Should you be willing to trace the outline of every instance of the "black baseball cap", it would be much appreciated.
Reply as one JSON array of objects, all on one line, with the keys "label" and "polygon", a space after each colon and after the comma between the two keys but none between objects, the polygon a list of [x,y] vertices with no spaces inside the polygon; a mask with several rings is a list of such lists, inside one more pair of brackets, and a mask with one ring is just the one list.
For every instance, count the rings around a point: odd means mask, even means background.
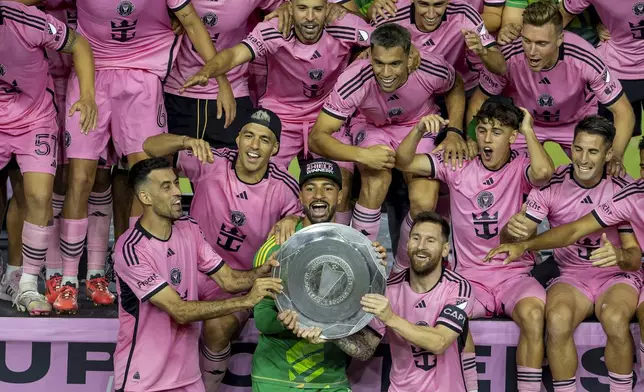
[{"label": "black baseball cap", "polygon": [[342,189],[342,174],[339,166],[334,162],[324,158],[319,158],[307,161],[302,165],[299,180],[300,188],[310,179],[324,177],[332,180],[338,185],[340,190]]},{"label": "black baseball cap", "polygon": [[280,141],[282,126],[281,121],[277,115],[273,112],[267,109],[263,108],[251,109],[247,114],[247,120],[244,126],[252,123],[264,126],[270,129],[274,134],[278,142]]}]

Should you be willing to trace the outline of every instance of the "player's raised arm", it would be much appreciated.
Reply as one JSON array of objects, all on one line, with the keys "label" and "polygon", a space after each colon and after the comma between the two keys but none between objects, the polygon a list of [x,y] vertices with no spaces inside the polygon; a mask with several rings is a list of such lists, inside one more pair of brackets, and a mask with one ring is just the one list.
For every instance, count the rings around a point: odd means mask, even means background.
[{"label": "player's raised arm", "polygon": [[[505,59],[503,55],[495,45],[496,43],[493,37],[482,26],[469,29],[462,29],[461,33],[464,37],[467,48],[477,56],[480,58],[486,68],[491,72],[501,75],[505,73],[507,69]],[[482,31],[477,30],[482,27]]]},{"label": "player's raised arm", "polygon": [[183,150],[190,150],[194,156],[198,158],[203,163],[211,163],[215,160],[212,151],[208,142],[202,139],[197,139],[186,136],[171,134],[162,134],[149,137],[144,143],[143,146],[144,151],[151,157],[160,157],[169,156]]},{"label": "player's raised arm", "polygon": [[445,120],[438,115],[428,115],[423,118],[409,133],[403,140],[396,151],[396,168],[404,172],[411,173],[415,175],[426,177],[434,177],[435,175],[432,164],[429,157],[424,154],[416,154],[417,147],[423,137],[427,133],[437,133],[446,125],[450,122]]},{"label": "player's raised arm", "polygon": [[80,121],[81,129],[86,133],[96,128],[98,116],[98,111],[95,99],[95,67],[93,53],[90,45],[86,39],[67,26],[67,40],[61,52],[73,54],[74,68],[78,77],[80,92],[80,99],[72,105],[70,109],[69,116],[71,117],[75,112],[80,111]]},{"label": "player's raised arm", "polygon": [[525,108],[520,108],[524,115],[519,131],[525,138],[528,149],[528,153],[530,158],[530,167],[528,171],[528,176],[531,183],[535,186],[541,186],[546,184],[552,176],[555,170],[554,164],[551,158],[537,138],[533,128],[533,118]]},{"label": "player's raised arm", "polygon": [[[226,265],[214,273],[209,276],[224,290],[231,293],[236,293],[245,291],[253,287],[255,281],[261,278],[266,278],[270,273],[272,268],[278,266],[279,264],[273,256],[270,260],[258,267],[251,270],[235,270]],[[282,281],[279,279],[272,279],[278,283]]]},{"label": "player's raised arm", "polygon": [[468,102],[467,110],[465,118],[465,123],[469,124],[478,112],[483,104],[491,96],[482,91],[480,87],[477,87]]},{"label": "player's raised arm", "polygon": [[502,4],[492,6],[484,5],[483,10],[481,16],[484,22],[485,26],[490,33],[496,33],[500,29],[502,22],[502,15],[504,6]]},{"label": "player's raised arm", "polygon": [[568,11],[565,6],[565,0],[559,2],[559,8],[561,13],[563,17],[563,26],[566,27],[576,16],[576,15]]}]

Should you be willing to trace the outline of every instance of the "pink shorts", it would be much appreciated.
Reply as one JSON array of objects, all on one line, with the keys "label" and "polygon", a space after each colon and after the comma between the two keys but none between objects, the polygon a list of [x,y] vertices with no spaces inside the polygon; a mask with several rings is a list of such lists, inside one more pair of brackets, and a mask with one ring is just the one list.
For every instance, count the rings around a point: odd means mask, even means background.
[{"label": "pink shorts", "polygon": [[[59,77],[57,78],[53,78],[54,90],[54,100],[56,108],[58,112],[57,120],[60,132],[64,132],[66,113],[66,97],[68,78],[66,77]],[[62,149],[62,143],[59,143],[60,148]]]},{"label": "pink shorts", "polygon": [[[205,274],[200,274],[198,281],[198,297],[200,301],[211,301],[224,300],[244,295],[246,293],[237,293],[235,294],[227,292],[220,287],[215,281]],[[239,323],[240,327],[244,326],[250,315],[250,309],[234,313]]]},{"label": "pink shorts", "polygon": [[484,284],[473,280],[460,273],[471,283],[476,300],[473,309],[473,318],[487,317],[488,318],[497,315],[506,315],[510,318],[515,307],[522,299],[532,297],[539,298],[545,305],[546,301],[546,294],[545,290],[537,280],[531,276],[523,273],[508,279],[493,287],[488,286]]},{"label": "pink shorts", "polygon": [[[396,151],[402,141],[409,133],[413,126],[406,125],[388,125],[381,127],[359,121],[351,125],[351,133],[354,139],[354,145],[359,147],[366,148],[378,145],[385,145],[390,147]],[[419,142],[416,153],[430,153],[435,147],[435,135],[427,135]]]},{"label": "pink shorts", "polygon": [[[111,136],[117,156],[125,156],[143,151],[143,143],[148,137],[167,132],[167,121],[161,82],[157,76],[149,72],[141,70],[96,70],[96,101],[98,108],[98,127],[87,135],[82,134],[79,123],[79,112],[70,117],[66,117],[65,146],[67,158],[98,160],[108,144]],[[70,109],[72,104],[79,99],[78,76],[73,72],[69,79],[66,111]]]},{"label": "pink shorts", "polygon": [[[316,121],[300,122],[295,123],[291,122],[287,122],[282,120],[282,131],[280,137],[280,148],[278,154],[271,158],[273,162],[280,166],[288,168],[288,166],[293,159],[298,156],[305,158],[311,157],[316,158],[321,156],[308,151],[308,136],[315,122]],[[343,126],[341,130],[333,134],[334,138],[345,144],[352,145],[352,137],[347,128]],[[337,161],[336,163],[353,174],[354,168],[353,162],[343,162]]]},{"label": "pink shorts", "polygon": [[549,290],[554,284],[567,284],[573,287],[587,297],[590,302],[595,303],[600,296],[613,286],[617,284],[625,284],[631,286],[638,294],[642,286],[642,281],[640,272],[631,273],[618,271],[612,268],[608,269],[598,269],[599,271],[593,275],[582,273],[575,271],[567,271],[560,269],[561,275],[553,280],[548,286]]},{"label": "pink shorts", "polygon": [[11,133],[17,131],[10,129],[0,129],[0,168],[4,168],[15,155],[21,173],[32,172],[44,173],[55,175],[57,165],[58,145],[60,141],[60,134],[56,118],[52,116],[51,118],[33,123],[29,126],[27,131],[16,135]]},{"label": "pink shorts", "polygon": [[[542,144],[548,141],[558,144],[570,158],[572,145],[574,134],[574,129],[576,124],[570,124],[568,125],[562,125],[546,129],[545,131],[543,127],[535,127],[535,131],[538,139]],[[523,136],[519,134],[516,139],[515,143],[511,145],[513,149],[527,149],[527,145]]]}]

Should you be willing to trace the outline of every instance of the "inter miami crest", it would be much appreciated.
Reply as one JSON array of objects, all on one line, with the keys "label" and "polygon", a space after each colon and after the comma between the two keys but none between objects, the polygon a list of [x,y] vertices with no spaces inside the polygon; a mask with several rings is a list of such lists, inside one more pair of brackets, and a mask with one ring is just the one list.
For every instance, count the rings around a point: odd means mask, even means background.
[{"label": "inter miami crest", "polygon": [[309,76],[311,80],[317,81],[321,81],[324,75],[324,73],[322,69],[314,69],[308,71],[308,76]]},{"label": "inter miami crest", "polygon": [[398,116],[402,115],[404,111],[403,108],[399,108],[393,108],[388,111],[387,115],[389,118]]},{"label": "inter miami crest", "polygon": [[357,146],[361,144],[364,141],[365,137],[365,131],[361,129],[361,130],[356,133],[354,140],[354,145]]},{"label": "inter miami crest", "polygon": [[231,211],[231,222],[232,222],[234,226],[239,227],[243,226],[246,222],[246,218],[243,212],[237,211]]},{"label": "inter miami crest", "polygon": [[132,14],[134,12],[135,8],[134,4],[130,1],[128,0],[124,0],[120,2],[119,2],[117,6],[117,11],[119,15],[124,16],[128,16]]},{"label": "inter miami crest", "polygon": [[68,148],[70,146],[71,142],[71,134],[70,132],[66,130],[64,133],[64,142],[65,148]]},{"label": "inter miami crest", "polygon": [[644,4],[643,2],[639,2],[634,5],[632,9],[633,13],[637,16],[641,16],[644,15]]},{"label": "inter miami crest", "polygon": [[218,21],[218,17],[215,13],[209,12],[205,14],[204,14],[202,18],[203,24],[210,27],[214,27],[217,23]]},{"label": "inter miami crest", "polygon": [[4,65],[0,64],[0,77],[4,76],[6,73],[6,69]]},{"label": "inter miami crest", "polygon": [[554,106],[554,98],[550,95],[546,93],[539,95],[539,97],[537,103],[542,107],[550,107]]},{"label": "inter miami crest", "polygon": [[494,203],[494,196],[491,192],[485,191],[481,191],[477,196],[477,202],[478,206],[482,209],[487,209],[491,207]]},{"label": "inter miami crest", "polygon": [[173,268],[170,273],[170,277],[171,283],[175,286],[177,286],[181,283],[182,279],[182,275],[181,271],[177,268]]}]

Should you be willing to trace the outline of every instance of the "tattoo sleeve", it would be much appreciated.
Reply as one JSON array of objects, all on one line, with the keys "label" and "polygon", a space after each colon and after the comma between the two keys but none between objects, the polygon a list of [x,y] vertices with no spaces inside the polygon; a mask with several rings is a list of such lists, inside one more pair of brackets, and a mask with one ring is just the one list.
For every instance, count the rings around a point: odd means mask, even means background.
[{"label": "tattoo sleeve", "polygon": [[64,46],[60,51],[66,53],[72,53],[72,50],[76,42],[77,38],[77,33],[73,30],[71,28],[67,27],[67,40]]},{"label": "tattoo sleeve", "polygon": [[372,357],[381,339],[375,332],[368,328],[364,328],[364,329],[348,337],[332,341],[333,343],[350,356],[361,361],[365,361]]}]

